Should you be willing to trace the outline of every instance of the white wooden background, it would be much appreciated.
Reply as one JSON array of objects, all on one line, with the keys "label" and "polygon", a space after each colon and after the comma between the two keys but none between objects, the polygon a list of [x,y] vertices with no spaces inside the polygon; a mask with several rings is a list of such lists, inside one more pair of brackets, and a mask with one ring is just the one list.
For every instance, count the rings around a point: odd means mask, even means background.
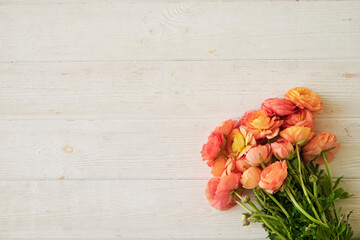
[{"label": "white wooden background", "polygon": [[266,235],[259,225],[242,226],[239,206],[223,213],[210,207],[204,195],[205,186],[210,177],[209,168],[201,161],[200,150],[208,135],[219,122],[228,118],[241,116],[245,110],[258,108],[262,101],[270,97],[280,97],[289,89],[296,86],[306,86],[318,92],[324,100],[325,112],[317,118],[317,129],[335,133],[343,145],[331,167],[334,177],[345,175],[344,188],[357,195],[341,204],[344,210],[355,210],[352,221],[356,237],[360,237],[360,147],[360,81],[360,1],[223,1],[135,0],[131,1],[59,0],[0,0],[0,239],[117,239],[142,238],[263,239]]}]

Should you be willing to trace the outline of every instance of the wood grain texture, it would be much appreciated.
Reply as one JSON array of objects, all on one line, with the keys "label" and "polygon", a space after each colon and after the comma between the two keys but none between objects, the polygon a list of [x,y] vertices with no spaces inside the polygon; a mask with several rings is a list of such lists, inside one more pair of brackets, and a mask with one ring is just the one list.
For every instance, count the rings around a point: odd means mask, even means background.
[{"label": "wood grain texture", "polygon": [[[259,224],[253,224],[248,227],[241,227],[241,207],[236,207],[228,211],[220,212],[210,207],[203,193],[207,180],[147,180],[103,181],[0,181],[1,190],[0,199],[12,199],[12,201],[0,201],[0,208],[2,213],[0,219],[0,237],[5,238],[9,237],[20,238],[49,238],[55,236],[62,238],[77,238],[96,239],[111,238],[115,239],[124,238],[181,238],[224,239],[258,239],[267,236]],[[343,187],[351,190],[357,195],[347,201],[343,209],[344,213],[350,209],[356,210],[351,220],[355,227],[360,221],[360,197],[359,180],[345,180]],[[358,231],[355,236],[359,237]]]},{"label": "wood grain texture", "polygon": [[200,158],[200,150],[208,135],[219,122],[228,118],[239,118],[246,110],[259,108],[262,101],[270,97],[282,97],[287,90],[296,86],[306,86],[318,92],[324,101],[325,112],[317,117],[316,130],[333,132],[343,145],[331,165],[334,177],[345,175],[343,187],[356,196],[340,203],[344,211],[355,210],[352,220],[356,238],[360,238],[360,180],[359,176],[360,110],[360,1],[236,1],[126,0],[122,1],[62,0],[0,0],[0,239],[164,239],[263,239],[266,235],[260,225],[252,224],[248,227],[242,227],[240,207],[223,212],[211,208],[204,195],[205,184],[210,177],[209,169]]},{"label": "wood grain texture", "polygon": [[0,62],[21,61],[100,61],[143,60],[190,60],[243,59],[359,59],[360,53],[360,40],[359,15],[360,1],[215,1],[189,1],[185,2],[157,1],[84,1],[77,3],[73,1],[36,1],[31,4],[22,1],[12,4],[6,1],[0,6],[0,15],[2,20],[0,24]]},{"label": "wood grain texture", "polygon": [[258,109],[262,101],[271,97],[281,97],[290,89],[297,86],[306,86],[319,93],[323,100],[325,111],[320,117],[353,117],[360,118],[360,99],[357,95],[360,91],[360,61],[337,61],[204,61],[154,61],[147,62],[129,61],[113,63],[21,63],[0,64],[1,81],[0,94],[0,118],[7,119],[59,118],[63,119],[126,118],[161,118],[198,118],[207,119],[211,118],[222,119],[232,117],[241,117],[244,112],[253,109]]},{"label": "wood grain texture", "polygon": [[[78,120],[74,121],[56,120],[30,120],[0,121],[1,136],[0,157],[0,180],[27,180],[90,179],[106,179],[110,180],[124,179],[207,179],[211,177],[210,170],[205,163],[201,161],[200,151],[209,134],[220,121],[212,120],[132,120]],[[358,159],[360,152],[358,146],[360,142],[360,125],[357,119],[338,119],[327,118],[318,120],[316,127],[317,131],[327,131],[336,134],[342,146],[334,161],[330,165],[333,171],[333,176],[337,177],[345,174],[347,178],[357,178],[360,167]]]}]

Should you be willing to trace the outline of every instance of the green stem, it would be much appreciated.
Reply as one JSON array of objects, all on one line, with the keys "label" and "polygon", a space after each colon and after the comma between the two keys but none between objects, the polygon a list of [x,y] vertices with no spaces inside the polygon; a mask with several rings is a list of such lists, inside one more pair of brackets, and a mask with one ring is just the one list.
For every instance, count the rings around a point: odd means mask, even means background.
[{"label": "green stem", "polygon": [[[325,164],[329,179],[331,189],[331,193],[333,193],[333,186],[331,173],[329,167],[328,162],[326,158],[326,156],[324,152],[321,153],[321,154]],[[332,204],[332,205],[334,209],[334,214],[336,219],[338,218],[337,215],[334,201]]]},{"label": "green stem", "polygon": [[265,191],[268,196],[275,202],[277,206],[281,209],[288,219],[290,219],[290,217],[288,213],[284,208],[282,205],[283,204],[280,204],[274,196],[270,194]]},{"label": "green stem", "polygon": [[272,215],[276,215],[274,211],[273,212],[270,208],[266,208],[265,205],[264,201],[262,199],[258,193],[254,188],[253,191],[261,207],[269,211]]},{"label": "green stem", "polygon": [[265,164],[261,162],[262,163],[260,163],[262,168],[265,169],[266,167],[266,165]]},{"label": "green stem", "polygon": [[321,220],[317,212],[308,195],[308,193],[303,180],[302,173],[301,168],[302,170],[302,164],[299,151],[299,147],[300,146],[296,145],[296,149],[298,161],[300,180],[303,191],[309,204],[310,205],[315,216],[320,222]]},{"label": "green stem", "polygon": [[277,234],[279,238],[283,240],[287,240],[287,238],[286,238],[278,232],[269,224],[265,218],[261,217],[262,220],[264,224],[276,234]]},{"label": "green stem", "polygon": [[251,217],[248,218],[251,219],[253,217],[264,217],[278,221],[280,220],[276,217],[261,213],[253,213]]},{"label": "green stem", "polygon": [[[288,168],[289,168],[292,173],[292,174],[295,178],[295,179],[300,186],[301,186],[301,182],[299,178],[292,167],[288,160],[286,160]],[[305,186],[306,189],[308,193],[311,198],[313,197],[313,195],[309,189]]]},{"label": "green stem", "polygon": [[241,206],[248,212],[251,214],[253,213],[251,210],[242,203],[239,201],[235,200],[236,203]]},{"label": "green stem", "polygon": [[258,201],[261,206],[261,207],[265,208],[265,203],[264,202],[259,195],[255,189],[253,189],[253,191]]},{"label": "green stem", "polygon": [[298,203],[295,199],[293,195],[291,193],[287,187],[285,190],[287,193],[290,199],[298,210],[302,213],[310,220],[317,224],[328,228],[328,226],[322,222],[314,218],[305,211]]},{"label": "green stem", "polygon": [[321,154],[325,164],[326,168],[329,178],[329,180],[331,188],[331,193],[333,193],[333,187],[332,178],[328,163],[326,157],[325,153],[323,151]]},{"label": "green stem", "polygon": [[324,212],[322,212],[323,210],[318,200],[317,195],[317,183],[315,182],[313,182],[313,188],[314,196],[314,200],[318,208],[320,213],[322,213],[321,216],[322,220],[326,225],[327,223],[326,217]]},{"label": "green stem", "polygon": [[[269,224],[265,218],[260,216],[261,219],[264,224],[276,234],[283,240],[288,240],[278,232]],[[261,212],[250,200],[247,204],[257,213],[261,214]],[[241,200],[242,198],[242,197],[239,193],[235,192],[234,192],[236,196],[238,196]],[[245,206],[242,202],[241,204],[240,202],[235,200],[235,202],[243,207]],[[252,213],[246,206],[245,208],[245,209],[251,212]]]}]

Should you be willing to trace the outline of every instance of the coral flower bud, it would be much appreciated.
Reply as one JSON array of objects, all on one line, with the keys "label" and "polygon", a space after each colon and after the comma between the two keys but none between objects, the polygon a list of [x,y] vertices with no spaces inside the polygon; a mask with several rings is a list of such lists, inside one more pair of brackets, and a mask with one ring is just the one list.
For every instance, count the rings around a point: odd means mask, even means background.
[{"label": "coral flower bud", "polygon": [[288,159],[288,160],[293,158],[294,150],[294,148],[291,142],[287,140],[284,139],[280,139],[276,142],[271,143],[271,148],[274,155],[274,156],[280,160],[284,159]]},{"label": "coral flower bud", "polygon": [[259,187],[266,190],[268,193],[273,194],[279,190],[287,176],[287,166],[286,161],[278,161],[272,164],[271,164],[264,169],[261,173],[260,178]]},{"label": "coral flower bud", "polygon": [[327,160],[327,162],[331,162],[334,158],[335,153],[336,154],[339,149],[341,144],[337,142],[337,138],[334,134],[327,133],[322,132],[318,134],[306,144],[303,148],[303,155],[305,162],[309,162],[313,160],[318,164],[323,164],[324,162],[321,153],[324,152]]},{"label": "coral flower bud", "polygon": [[283,116],[295,113],[296,109],[296,105],[289,100],[287,99],[271,98],[266,100],[262,103],[261,108],[266,111],[269,116],[275,116],[273,115]]},{"label": "coral flower bud", "polygon": [[271,158],[271,148],[269,144],[265,144],[267,145],[259,145],[250,149],[248,153],[246,155],[246,159],[249,164],[253,166],[257,166],[261,164],[262,163],[267,163]]},{"label": "coral flower bud", "polygon": [[285,128],[292,126],[302,126],[311,128],[312,132],[314,129],[315,123],[315,119],[313,113],[309,110],[305,109],[301,110],[300,108],[300,110],[293,114],[288,116],[287,117],[284,121],[282,127]]},{"label": "coral flower bud", "polygon": [[301,145],[305,144],[308,140],[310,140],[314,134],[311,130],[311,129],[307,127],[297,126],[291,126],[293,127],[289,127],[280,132],[280,136],[286,140],[290,141],[293,144]]},{"label": "coral flower bud", "polygon": [[238,160],[236,160],[236,168],[239,172],[243,173],[244,172],[248,169],[250,168],[250,166],[246,161],[246,157],[244,156],[242,157]]},{"label": "coral flower bud", "polygon": [[290,90],[285,94],[285,98],[288,99],[301,109],[305,109],[304,108],[308,109],[313,112],[317,113],[321,113],[323,110],[322,106],[321,108],[322,102],[320,96],[314,92],[306,88],[302,87],[298,87]]},{"label": "coral flower bud", "polygon": [[253,166],[251,167],[243,173],[241,180],[241,185],[242,183],[243,188],[248,189],[252,189],[258,186],[258,184],[260,180],[261,169]]}]

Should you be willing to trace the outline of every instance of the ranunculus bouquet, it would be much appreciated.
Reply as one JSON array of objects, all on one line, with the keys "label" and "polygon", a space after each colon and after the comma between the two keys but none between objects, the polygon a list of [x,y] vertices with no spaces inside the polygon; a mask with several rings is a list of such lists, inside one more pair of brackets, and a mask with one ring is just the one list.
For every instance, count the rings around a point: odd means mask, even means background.
[{"label": "ranunculus bouquet", "polygon": [[[321,98],[314,92],[304,87],[298,87],[287,91],[284,99],[272,98],[263,102],[260,110],[246,112],[239,121],[230,119],[218,125],[208,138],[208,142],[204,144],[201,152],[202,158],[211,169],[211,173],[214,177],[208,181],[205,193],[210,205],[219,210],[226,210],[238,204],[244,208],[247,213],[242,215],[243,225],[248,225],[252,222],[261,222],[263,227],[268,233],[268,238],[285,240],[292,239],[333,239],[346,240],[352,238],[353,232],[348,222],[350,214],[345,215],[341,213],[341,208],[335,208],[335,201],[351,197],[339,186],[342,176],[333,182],[328,164],[334,157],[340,146],[335,135],[324,132],[314,134],[315,119],[313,113],[321,113],[323,109]],[[248,188],[252,190],[252,198],[256,199],[258,204],[254,204],[247,193]]]}]

